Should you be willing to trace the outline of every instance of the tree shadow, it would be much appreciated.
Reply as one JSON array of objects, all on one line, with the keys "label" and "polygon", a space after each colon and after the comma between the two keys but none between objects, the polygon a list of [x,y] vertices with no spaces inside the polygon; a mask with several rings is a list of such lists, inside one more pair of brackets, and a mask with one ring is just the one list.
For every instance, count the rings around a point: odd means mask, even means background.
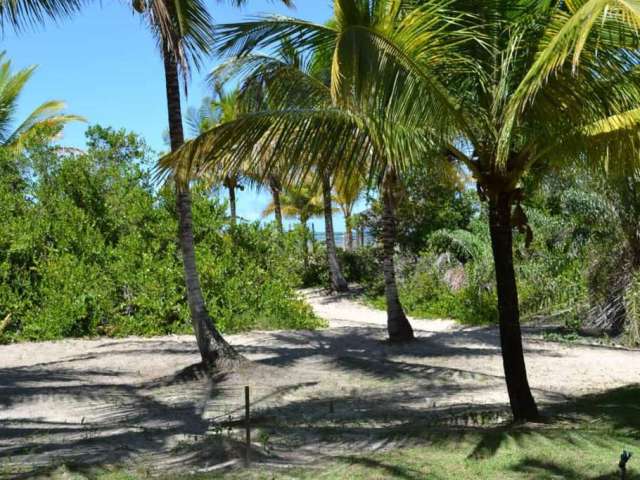
[{"label": "tree shadow", "polygon": [[[525,458],[513,468],[514,471],[541,480],[549,480],[561,478],[567,480],[620,480],[620,471],[615,469],[615,462],[612,462],[612,472],[608,474],[592,476],[585,476],[584,472],[580,472],[568,466],[549,461],[543,461],[532,458]],[[640,480],[640,475],[632,472],[627,472],[626,480]]]},{"label": "tree shadow", "polygon": [[[467,458],[471,460],[485,460],[497,455],[501,448],[511,442],[521,446],[527,438],[543,438],[552,442],[559,448],[569,448],[574,451],[581,451],[588,445],[597,447],[604,451],[611,450],[614,442],[625,444],[629,438],[638,438],[640,434],[640,419],[638,403],[640,396],[640,386],[636,385],[614,389],[597,394],[586,395],[564,403],[548,405],[541,411],[546,420],[544,425],[505,425],[483,429],[478,429],[475,433],[481,437]],[[619,478],[617,473],[601,476],[585,477],[583,472],[572,471],[569,466],[527,457],[517,465],[516,470],[522,473],[532,474],[536,478],[555,478],[603,480],[609,478]],[[627,473],[627,479],[640,478],[637,474]],[[616,466],[616,453],[612,459],[612,467]],[[577,427],[581,427],[577,430],[578,436],[571,435]]]},{"label": "tree shadow", "polygon": [[[0,477],[4,465],[22,466],[25,476],[58,464],[152,463],[159,469],[202,467],[240,454],[240,444],[231,437],[220,435],[220,430],[237,423],[243,414],[243,385],[252,385],[252,413],[257,427],[275,433],[274,454],[284,457],[295,445],[307,448],[312,459],[324,454],[336,455],[336,444],[353,450],[381,439],[398,438],[445,445],[453,440],[481,436],[469,459],[491,458],[507,440],[519,441],[533,434],[548,435],[537,428],[494,426],[509,418],[501,375],[487,373],[483,363],[500,354],[495,333],[481,328],[452,333],[438,332],[407,345],[387,345],[383,328],[346,327],[319,332],[276,332],[260,335],[255,343],[238,349],[255,361],[244,375],[202,372],[196,368],[178,369],[185,360],[198,355],[194,345],[176,341],[127,340],[101,344],[85,354],[24,366],[0,369],[0,406],[4,409],[0,419]],[[638,429],[640,420],[635,402],[640,396],[638,387],[578,399],[547,410],[554,420],[603,418],[617,428]],[[146,381],[134,381],[135,362],[145,361],[152,352],[176,367],[171,375]],[[113,368],[108,359],[115,353],[130,359],[125,372]],[[472,369],[442,366],[442,358],[466,358]],[[553,392],[539,390],[535,393],[558,402],[565,398]],[[532,345],[528,352],[554,356],[542,346]],[[487,392],[500,392],[497,397],[478,403],[478,399]],[[321,379],[313,370],[321,364],[325,370]],[[56,410],[65,408],[74,414],[64,417]],[[411,475],[414,471],[392,472],[388,475]]]},{"label": "tree shadow", "polygon": [[[32,367],[28,366],[0,369],[0,403],[3,408],[0,418],[0,478],[29,478],[35,475],[43,475],[62,464],[88,467],[109,464],[150,464],[155,471],[167,472],[211,465],[243,455],[244,446],[240,438],[224,433],[224,426],[230,419],[244,414],[241,386],[229,383],[227,372],[203,372],[197,367],[180,370],[174,375],[150,381],[134,382],[125,372],[92,366],[83,369],[74,356],[66,367],[64,361],[44,362]],[[138,359],[134,349],[131,358]],[[252,456],[261,457],[259,451]]]},{"label": "tree shadow", "polygon": [[339,461],[354,465],[359,465],[367,468],[381,471],[385,473],[385,478],[391,476],[394,478],[398,478],[408,480],[424,480],[424,474],[416,469],[404,466],[390,464],[390,463],[369,458],[353,456],[339,456],[334,459]]}]

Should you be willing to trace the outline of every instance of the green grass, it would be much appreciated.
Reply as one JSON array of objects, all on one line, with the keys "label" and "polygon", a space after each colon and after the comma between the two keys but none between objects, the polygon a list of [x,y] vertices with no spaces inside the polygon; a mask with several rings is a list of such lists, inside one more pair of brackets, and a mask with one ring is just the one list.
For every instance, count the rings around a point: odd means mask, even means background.
[{"label": "green grass", "polygon": [[[640,456],[640,385],[611,391],[601,395],[585,397],[547,412],[549,421],[543,425],[485,428],[407,427],[400,431],[394,430],[393,435],[401,434],[411,446],[376,454],[344,455],[303,468],[284,470],[271,470],[261,467],[218,474],[192,477],[196,480],[213,480],[223,478],[238,480],[307,479],[367,480],[380,479],[420,480],[427,479],[532,479],[604,480],[619,478],[617,465],[622,449],[630,450]],[[100,480],[139,480],[147,478],[145,474],[116,471],[111,473],[103,472],[77,478],[94,478]],[[640,459],[633,457],[629,463],[628,480],[640,480]],[[186,477],[182,475],[164,478],[170,480]]]}]

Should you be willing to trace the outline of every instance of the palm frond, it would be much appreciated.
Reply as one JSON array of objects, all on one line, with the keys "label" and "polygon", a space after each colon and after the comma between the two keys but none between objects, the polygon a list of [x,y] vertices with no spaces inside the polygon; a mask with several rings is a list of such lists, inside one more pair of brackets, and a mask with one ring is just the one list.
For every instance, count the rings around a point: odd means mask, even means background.
[{"label": "palm frond", "polygon": [[83,0],[0,0],[0,27],[4,31],[9,25],[18,31],[44,23],[47,20],[56,20],[68,17],[78,12],[87,3]]},{"label": "palm frond", "polygon": [[[633,2],[622,0],[579,0],[566,3],[567,10],[557,7],[541,41],[535,60],[511,97],[504,116],[498,142],[497,160],[500,165],[505,165],[508,158],[514,127],[527,106],[533,102],[554,75],[572,76],[578,85],[582,78],[590,73],[598,72],[597,77],[606,77],[621,73],[620,68],[630,70],[634,62],[634,56],[630,52],[640,47],[640,6]],[[589,102],[589,97],[581,96],[579,100],[596,109],[603,103],[598,95]],[[618,61],[611,61],[608,55],[612,56]],[[574,106],[577,95],[573,94]],[[628,58],[620,58],[620,54]]]}]

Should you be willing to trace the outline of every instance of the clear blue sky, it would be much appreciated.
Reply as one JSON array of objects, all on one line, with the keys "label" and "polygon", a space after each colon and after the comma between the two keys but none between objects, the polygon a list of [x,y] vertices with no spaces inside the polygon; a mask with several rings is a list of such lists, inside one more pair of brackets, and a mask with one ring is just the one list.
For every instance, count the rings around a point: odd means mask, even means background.
[{"label": "clear blue sky", "polygon": [[[23,117],[43,101],[53,99],[66,101],[69,112],[85,116],[90,123],[127,129],[141,134],[157,152],[166,149],[161,136],[167,125],[163,70],[160,58],[151,35],[125,2],[107,1],[101,6],[97,3],[85,8],[83,12],[73,18],[21,33],[5,32],[1,45],[16,69],[36,64],[38,68],[20,101],[19,119]],[[242,9],[233,8],[226,2],[211,1],[211,11],[216,23],[237,21],[264,13],[279,13],[322,23],[331,18],[331,0],[296,0],[296,9],[290,10],[272,1],[252,0]],[[239,215],[254,221],[269,199],[267,195],[241,191],[239,201]],[[189,91],[188,105],[198,106],[202,97],[208,94],[202,77],[217,63],[214,58],[200,73],[194,72]],[[62,143],[83,148],[85,125],[72,125],[66,129]],[[337,219],[337,230],[343,229],[341,220]],[[322,228],[323,222],[316,220],[317,228]]]}]

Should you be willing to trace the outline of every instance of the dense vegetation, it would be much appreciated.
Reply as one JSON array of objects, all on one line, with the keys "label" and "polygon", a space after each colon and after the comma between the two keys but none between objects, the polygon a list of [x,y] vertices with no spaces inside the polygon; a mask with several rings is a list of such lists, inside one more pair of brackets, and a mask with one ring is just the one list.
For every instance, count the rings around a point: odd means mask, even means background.
[{"label": "dense vegetation", "polygon": [[[172,190],[154,187],[149,169],[155,157],[142,139],[134,134],[92,126],[87,133],[87,152],[62,150],[39,138],[34,138],[22,153],[1,150],[0,177],[0,214],[3,219],[3,234],[0,240],[0,315],[5,321],[1,338],[4,342],[19,339],[40,340],[79,336],[112,335],[152,335],[190,332],[191,328],[182,285],[182,268],[176,244],[176,219]],[[317,326],[318,322],[293,290],[300,283],[288,249],[299,242],[294,236],[280,237],[274,229],[253,224],[231,226],[223,205],[205,188],[194,191],[195,232],[204,291],[212,314],[223,331],[230,332],[252,329],[307,328]]]},{"label": "dense vegetation", "polygon": [[[2,340],[63,338],[69,336],[189,333],[188,313],[180,286],[182,274],[174,236],[176,227],[171,190],[154,188],[149,170],[155,154],[134,134],[92,126],[87,133],[87,152],[58,149],[44,135],[31,140],[24,151],[4,150],[2,160],[2,210],[7,232],[3,237],[2,281],[0,316],[6,320]],[[637,279],[625,274],[633,265],[619,215],[620,201],[607,183],[590,174],[576,170],[564,176],[550,175],[538,179],[524,207],[534,236],[528,245],[526,233],[516,239],[516,260],[524,319],[565,324],[573,330],[602,324],[602,311],[608,308],[607,286],[626,281],[621,291],[625,308],[627,340],[637,342]],[[437,177],[427,171],[415,171],[407,179],[398,208],[398,281],[402,302],[412,315],[426,317],[451,317],[471,324],[494,323],[498,315],[484,206],[453,170]],[[308,232],[302,226],[280,237],[274,227],[243,223],[232,228],[225,208],[211,192],[200,186],[194,199],[198,251],[206,294],[211,311],[224,332],[256,328],[302,328],[316,325],[307,308],[294,298],[295,287],[330,285],[324,245],[313,241],[307,255],[303,251]],[[340,263],[347,280],[363,285],[372,303],[384,309],[380,243],[339,253]],[[368,199],[369,208],[359,215],[361,223],[378,239],[381,234],[381,201],[373,192]],[[637,206],[627,198],[625,213],[629,216]]]},{"label": "dense vegetation", "polygon": [[[535,181],[536,190],[531,192],[523,206],[530,230],[516,236],[515,260],[518,277],[523,320],[563,324],[574,331],[597,328],[610,333],[616,309],[625,309],[627,339],[637,343],[637,318],[632,304],[637,286],[629,272],[633,270],[631,248],[623,232],[623,221],[617,213],[622,210],[631,215],[638,207],[631,197],[624,205],[614,196],[610,195],[608,184],[590,174],[576,169],[563,176],[549,175]],[[422,196],[414,196],[409,189],[398,212],[398,219],[401,226],[399,248],[399,286],[403,303],[411,313],[417,316],[452,317],[470,324],[492,323],[498,318],[489,233],[486,227],[486,210],[474,192],[462,188],[448,190],[443,186],[438,193],[430,195],[432,202],[439,201],[444,205],[438,211],[455,209],[461,217],[457,224],[442,225],[437,214],[420,224],[426,232],[402,226],[411,223],[417,212],[424,212]],[[360,279],[376,306],[384,305],[378,275]],[[375,232],[379,222],[375,202],[366,220]],[[634,181],[626,185],[633,193],[638,187]],[[612,298],[609,294],[617,285],[620,292]]]}]

